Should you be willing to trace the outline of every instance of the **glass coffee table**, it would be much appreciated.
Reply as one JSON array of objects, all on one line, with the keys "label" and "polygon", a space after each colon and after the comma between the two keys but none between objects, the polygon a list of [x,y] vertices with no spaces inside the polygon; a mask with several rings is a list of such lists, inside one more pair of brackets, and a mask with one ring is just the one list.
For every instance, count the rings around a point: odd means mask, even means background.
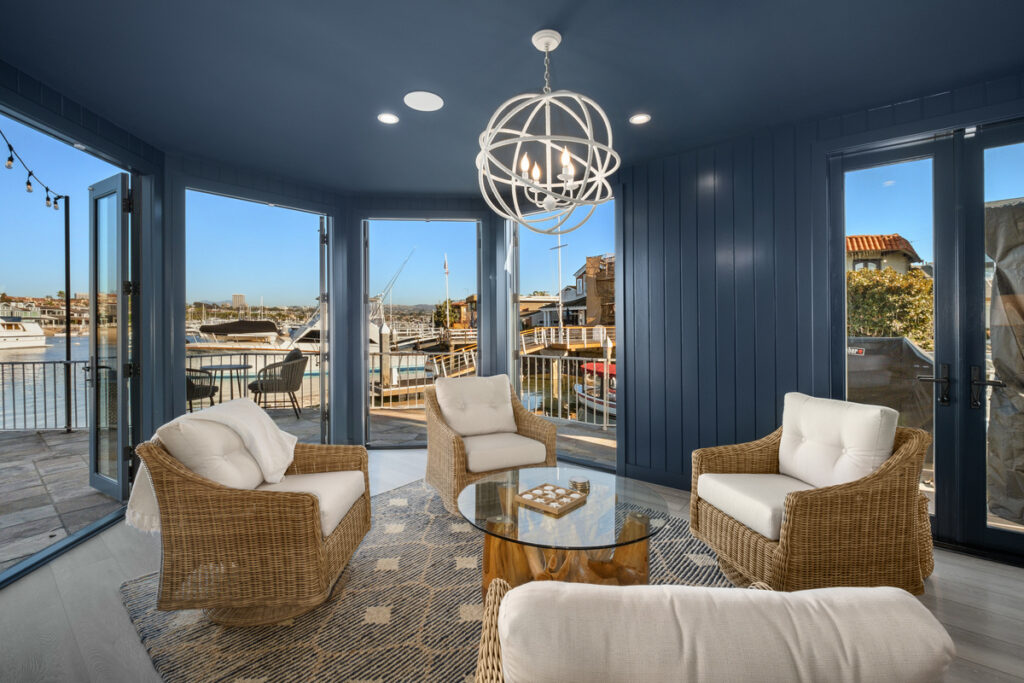
[{"label": "glass coffee table", "polygon": [[[493,578],[503,578],[513,587],[534,580],[552,580],[617,585],[647,584],[649,575],[649,539],[664,527],[668,518],[667,506],[662,496],[647,484],[607,473],[571,466],[522,469],[494,474],[466,487],[458,497],[458,510],[471,525],[484,532],[482,572],[484,595]],[[589,496],[584,504],[558,517],[527,507],[514,501],[516,494],[550,484],[571,492],[570,478],[589,479]]]}]

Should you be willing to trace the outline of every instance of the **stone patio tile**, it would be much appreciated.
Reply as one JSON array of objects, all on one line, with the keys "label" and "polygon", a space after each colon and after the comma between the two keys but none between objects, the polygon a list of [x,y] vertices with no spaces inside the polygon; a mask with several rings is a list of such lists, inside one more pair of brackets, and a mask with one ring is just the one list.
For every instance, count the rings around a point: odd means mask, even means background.
[{"label": "stone patio tile", "polygon": [[40,551],[67,536],[66,530],[62,527],[58,518],[52,518],[54,526],[52,529],[43,531],[31,536],[0,542],[0,562],[19,559]]},{"label": "stone patio tile", "polygon": [[47,504],[33,508],[27,508],[13,511],[0,516],[0,530],[9,527],[57,515],[55,508],[51,505]]},{"label": "stone patio tile", "polygon": [[83,495],[55,502],[54,507],[59,515],[63,515],[70,512],[92,507],[111,502],[117,503],[111,498],[95,490],[90,488],[90,493]]},{"label": "stone patio tile", "polygon": [[49,457],[35,461],[35,466],[41,475],[45,476],[56,473],[72,470],[85,469],[85,463],[81,456],[77,455],[60,455],[62,456]]},{"label": "stone patio tile", "polygon": [[107,498],[107,502],[94,506],[70,512],[60,515],[60,520],[68,534],[72,534],[121,507],[122,506],[118,503]]},{"label": "stone patio tile", "polygon": [[[51,502],[50,501],[44,486],[40,483],[39,485],[25,487],[5,492],[0,497],[0,514],[5,514],[14,510],[34,507]],[[35,502],[39,500],[42,502]]]}]

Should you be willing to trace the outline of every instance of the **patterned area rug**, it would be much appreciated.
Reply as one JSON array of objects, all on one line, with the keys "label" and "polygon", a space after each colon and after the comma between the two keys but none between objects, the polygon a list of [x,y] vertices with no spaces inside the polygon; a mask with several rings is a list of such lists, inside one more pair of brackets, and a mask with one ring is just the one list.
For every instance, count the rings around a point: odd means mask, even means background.
[{"label": "patterned area rug", "polygon": [[[229,628],[213,625],[197,610],[162,612],[155,609],[158,580],[156,573],[128,581],[120,588],[124,605],[159,674],[168,682],[229,681],[237,683],[281,683],[293,681],[456,681],[473,680],[482,611],[480,584],[482,533],[444,509],[434,490],[421,481],[372,497],[372,527],[343,574],[333,599],[287,626]],[[689,533],[687,520],[673,517],[655,537],[651,546],[651,582],[714,586],[731,586],[719,570],[713,552]]]}]

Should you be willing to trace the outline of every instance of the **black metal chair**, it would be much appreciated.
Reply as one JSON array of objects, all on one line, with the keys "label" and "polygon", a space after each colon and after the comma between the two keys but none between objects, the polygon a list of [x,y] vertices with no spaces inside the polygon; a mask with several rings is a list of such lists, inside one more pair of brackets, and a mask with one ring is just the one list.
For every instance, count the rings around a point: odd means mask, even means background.
[{"label": "black metal chair", "polygon": [[257,372],[257,379],[248,385],[256,403],[266,408],[268,394],[284,393],[288,395],[288,399],[297,419],[300,418],[301,407],[295,393],[300,390],[308,359],[297,349],[293,349],[282,361],[268,365]]},{"label": "black metal chair", "polygon": [[199,401],[202,409],[202,400],[209,399],[212,406],[214,398],[218,391],[218,387],[215,383],[214,378],[211,372],[200,369],[186,368],[186,395],[189,412],[193,412],[193,401]]}]

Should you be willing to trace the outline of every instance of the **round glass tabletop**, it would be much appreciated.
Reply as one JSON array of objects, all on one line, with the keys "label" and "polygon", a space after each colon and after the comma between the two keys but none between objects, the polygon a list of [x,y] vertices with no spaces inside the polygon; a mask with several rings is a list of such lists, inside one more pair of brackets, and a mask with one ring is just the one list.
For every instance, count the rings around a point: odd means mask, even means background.
[{"label": "round glass tabletop", "polygon": [[[532,546],[570,550],[585,550],[615,547],[632,543],[651,537],[663,528],[668,518],[667,506],[663,497],[651,487],[641,482],[598,471],[572,466],[529,468],[494,474],[466,487],[458,496],[458,508],[465,519],[484,532],[505,540]],[[584,504],[558,517],[527,507],[515,501],[515,495],[548,484],[571,491],[570,479],[578,477],[589,480],[589,494]]]}]

